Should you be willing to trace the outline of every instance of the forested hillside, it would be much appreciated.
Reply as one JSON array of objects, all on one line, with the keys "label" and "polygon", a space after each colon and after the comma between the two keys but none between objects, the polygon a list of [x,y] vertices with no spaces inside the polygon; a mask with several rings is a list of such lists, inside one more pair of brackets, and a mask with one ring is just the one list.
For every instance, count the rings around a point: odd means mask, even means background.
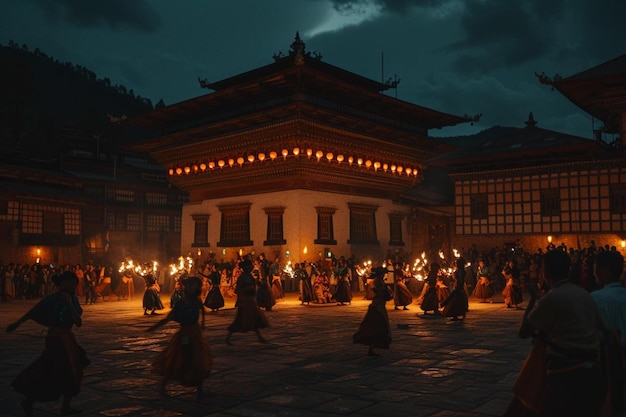
[{"label": "forested hillside", "polygon": [[112,85],[108,77],[100,78],[94,72],[78,64],[59,61],[37,49],[30,50],[28,46],[11,42],[0,47],[0,146],[4,149],[12,149],[30,152],[62,152],[75,144],[68,144],[68,132],[74,132],[75,140],[96,141],[101,151],[117,149],[125,140],[118,127],[109,122],[109,116],[131,116],[154,108],[151,100],[137,95],[122,85]]}]

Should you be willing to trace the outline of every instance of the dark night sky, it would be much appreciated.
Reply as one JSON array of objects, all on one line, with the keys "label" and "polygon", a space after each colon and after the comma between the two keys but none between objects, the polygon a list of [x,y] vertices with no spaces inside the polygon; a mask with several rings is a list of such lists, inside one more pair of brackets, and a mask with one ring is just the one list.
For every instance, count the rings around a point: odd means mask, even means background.
[{"label": "dark night sky", "polygon": [[559,93],[538,82],[535,72],[567,77],[626,53],[626,27],[623,23],[626,7],[625,0],[341,0],[179,0],[1,0],[0,43],[5,45],[11,40],[42,52],[59,60],[84,66],[95,72],[98,78],[108,77],[115,84],[121,84],[156,103],[161,97],[168,105],[209,92],[199,87],[198,78],[217,81],[273,62],[272,55],[280,51],[286,53],[298,30],[309,51],[319,52],[325,62],[375,80],[397,76],[401,80],[398,90],[387,93],[402,100],[456,115],[483,113],[480,123],[430,131],[433,136],[471,134],[496,125],[521,127],[532,110],[539,127],[591,138],[593,119],[573,105]]}]

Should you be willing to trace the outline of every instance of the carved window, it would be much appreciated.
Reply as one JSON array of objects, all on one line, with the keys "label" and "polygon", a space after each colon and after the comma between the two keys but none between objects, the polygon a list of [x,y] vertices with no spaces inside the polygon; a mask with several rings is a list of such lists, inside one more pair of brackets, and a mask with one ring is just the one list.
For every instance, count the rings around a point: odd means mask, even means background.
[{"label": "carved window", "polygon": [[250,203],[244,203],[242,204],[235,204],[218,206],[221,213],[220,241],[216,244],[221,247],[246,246],[250,246],[254,244],[250,239],[250,229],[249,212],[251,205]]},{"label": "carved window", "polygon": [[390,233],[390,237],[389,246],[404,246],[403,238],[402,227],[402,222],[405,215],[402,213],[390,213],[389,216]]},{"label": "carved window", "polygon": [[194,223],[194,240],[191,247],[206,247],[210,246],[208,239],[209,214],[197,214],[192,216]]},{"label": "carved window", "polygon": [[316,207],[317,217],[317,239],[315,239],[314,243],[319,244],[323,244],[336,245],[337,243],[334,237],[333,215],[337,209],[325,207]]},{"label": "carved window", "polygon": [[263,209],[267,216],[267,228],[266,241],[264,241],[264,245],[281,245],[286,243],[283,233],[283,216],[285,208],[283,207],[271,207]]},{"label": "carved window", "polygon": [[362,204],[349,204],[350,214],[350,238],[348,242],[350,244],[378,244],[376,225],[376,214],[377,206]]}]

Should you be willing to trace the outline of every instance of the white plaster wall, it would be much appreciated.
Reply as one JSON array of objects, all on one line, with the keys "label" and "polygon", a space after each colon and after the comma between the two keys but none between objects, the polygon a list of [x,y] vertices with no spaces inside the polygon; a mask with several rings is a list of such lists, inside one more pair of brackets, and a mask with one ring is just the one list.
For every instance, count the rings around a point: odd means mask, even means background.
[{"label": "white plaster wall", "polygon": [[[371,198],[305,190],[291,190],[287,191],[245,196],[205,200],[200,203],[188,203],[182,209],[181,254],[185,255],[191,253],[200,260],[207,257],[209,251],[215,253],[217,260],[229,260],[235,258],[240,250],[245,254],[252,252],[256,254],[263,252],[270,259],[277,255],[283,260],[289,259],[293,262],[316,261],[326,247],[337,257],[342,256],[348,257],[354,254],[359,259],[364,257],[382,261],[388,249],[395,251],[397,246],[389,247],[389,212],[404,212],[406,216],[402,223],[404,247],[398,248],[411,253],[408,225],[409,206],[397,204],[390,200],[381,198]],[[221,214],[218,205],[250,203],[250,236],[254,246],[238,248],[227,248],[219,247]],[[348,203],[354,203],[378,206],[376,213],[378,245],[349,245],[349,210]],[[284,237],[287,243],[279,246],[262,246],[266,239],[267,219],[264,208],[277,206],[285,207],[283,218]],[[333,217],[335,245],[317,245],[313,242],[317,236],[317,213],[315,207],[319,206],[337,209]],[[198,248],[192,248],[194,237],[194,223],[192,216],[198,214],[209,214],[209,248],[202,248],[202,255],[197,256]],[[289,250],[289,258],[285,255]]]}]

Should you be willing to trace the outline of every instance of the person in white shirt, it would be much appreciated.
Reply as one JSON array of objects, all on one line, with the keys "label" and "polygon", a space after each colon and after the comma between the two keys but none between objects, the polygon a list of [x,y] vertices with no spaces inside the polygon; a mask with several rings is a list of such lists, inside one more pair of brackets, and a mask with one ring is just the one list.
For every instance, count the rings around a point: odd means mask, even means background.
[{"label": "person in white shirt", "polygon": [[604,338],[608,361],[606,368],[609,373],[610,404],[614,415],[623,412],[625,408],[624,382],[625,378],[624,359],[626,355],[626,289],[620,281],[624,268],[624,258],[618,251],[598,251],[595,257],[594,272],[597,282],[602,288],[591,293],[599,312],[605,332]]}]

